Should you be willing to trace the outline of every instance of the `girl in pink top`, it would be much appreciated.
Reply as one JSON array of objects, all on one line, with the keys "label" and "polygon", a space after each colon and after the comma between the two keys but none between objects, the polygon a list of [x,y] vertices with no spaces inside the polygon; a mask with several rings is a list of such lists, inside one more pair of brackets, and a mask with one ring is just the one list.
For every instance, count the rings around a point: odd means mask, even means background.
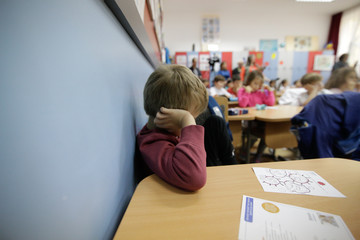
[{"label": "girl in pink top", "polygon": [[252,71],[249,75],[246,81],[245,86],[238,91],[238,98],[239,106],[242,107],[253,107],[257,105],[255,104],[265,104],[269,106],[273,106],[275,103],[275,97],[273,91],[272,92],[269,86],[264,85],[264,90],[259,89],[262,87],[264,81],[263,76],[260,72],[256,71]]}]

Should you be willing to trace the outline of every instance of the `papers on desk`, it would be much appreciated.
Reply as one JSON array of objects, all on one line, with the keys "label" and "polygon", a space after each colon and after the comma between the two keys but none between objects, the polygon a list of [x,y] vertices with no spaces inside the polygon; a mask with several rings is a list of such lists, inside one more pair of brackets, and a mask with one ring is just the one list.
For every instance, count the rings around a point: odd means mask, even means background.
[{"label": "papers on desk", "polygon": [[285,239],[292,240],[310,239],[312,240],[319,239],[323,240],[330,239],[340,239],[344,240],[351,239],[355,239],[340,216],[313,210],[265,200],[251,197],[243,195],[240,225],[238,240],[245,240],[262,239],[281,240]]},{"label": "papers on desk", "polygon": [[258,180],[263,188],[265,192],[276,192],[280,193],[301,194],[311,195],[318,196],[337,197],[341,197],[345,198],[347,196],[344,195],[336,189],[329,183],[316,173],[313,171],[291,170],[285,169],[277,169],[265,168],[253,167],[253,170]]}]

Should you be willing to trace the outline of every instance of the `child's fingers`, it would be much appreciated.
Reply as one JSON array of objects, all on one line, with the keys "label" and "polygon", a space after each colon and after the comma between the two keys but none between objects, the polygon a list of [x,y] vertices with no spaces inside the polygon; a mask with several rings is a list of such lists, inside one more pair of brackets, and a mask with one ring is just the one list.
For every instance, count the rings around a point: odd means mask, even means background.
[{"label": "child's fingers", "polygon": [[156,116],[154,116],[158,119],[163,119],[167,117],[167,115],[161,112],[157,112]]},{"label": "child's fingers", "polygon": [[166,113],[170,113],[171,111],[172,110],[164,107],[161,107],[160,110],[160,112],[166,114]]}]

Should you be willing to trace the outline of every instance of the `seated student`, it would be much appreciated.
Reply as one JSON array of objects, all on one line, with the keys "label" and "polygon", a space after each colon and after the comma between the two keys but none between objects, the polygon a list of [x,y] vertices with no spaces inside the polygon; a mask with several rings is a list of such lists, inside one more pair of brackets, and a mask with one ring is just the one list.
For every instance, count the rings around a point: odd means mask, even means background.
[{"label": "seated student", "polygon": [[214,79],[214,86],[210,88],[209,92],[210,94],[210,96],[225,96],[228,98],[233,97],[224,87],[226,83],[226,82],[225,78],[221,75],[217,75]]},{"label": "seated student", "polygon": [[206,154],[204,144],[204,127],[196,125],[195,118],[206,108],[208,100],[206,89],[200,80],[187,67],[176,65],[163,65],[155,70],[149,77],[144,89],[144,107],[145,111],[149,116],[148,122],[138,134],[137,139],[139,150],[143,159],[149,168],[162,179],[175,186],[186,190],[193,191],[197,190],[204,186],[206,182]]},{"label": "seated student", "polygon": [[302,88],[302,84],[301,84],[300,80],[296,80],[293,84],[294,85],[290,87],[294,88]]},{"label": "seated student", "polygon": [[269,85],[272,89],[276,89],[277,88],[276,85],[276,80],[270,80]]},{"label": "seated student", "polygon": [[225,62],[221,62],[220,67],[220,71],[218,71],[217,75],[221,75],[222,76],[226,79],[230,78],[230,73],[228,69],[227,68],[227,63]]},{"label": "seated student", "polygon": [[227,165],[238,164],[235,158],[234,149],[232,143],[232,134],[229,127],[228,123],[225,122],[224,116],[220,107],[216,101],[213,97],[209,96],[208,108],[195,119],[197,124],[204,126],[205,130],[205,148],[207,156],[206,159],[206,166],[214,166]]},{"label": "seated student", "polygon": [[233,80],[233,86],[232,88],[228,88],[227,91],[231,94],[235,96],[237,96],[238,91],[239,91],[242,86],[242,82],[240,78],[240,76],[236,75],[234,75]]},{"label": "seated student", "polygon": [[340,68],[334,71],[325,85],[325,88],[330,90],[333,93],[338,94],[336,93],[341,93],[345,91],[353,91],[355,90],[358,79],[356,72],[353,68],[349,67],[343,67],[345,68]]},{"label": "seated student", "polygon": [[209,90],[210,84],[208,79],[202,78],[200,78],[200,79],[206,88],[208,92]]},{"label": "seated student", "polygon": [[357,113],[360,111],[360,94],[355,92],[346,91],[340,94],[326,94],[316,96],[302,111],[291,119],[292,125],[292,129],[297,132],[298,146],[304,159],[323,158],[331,158],[335,157],[342,158],[348,158],[360,161],[360,114]]},{"label": "seated student", "polygon": [[[149,116],[148,122],[138,134],[137,139],[138,149],[143,160],[152,172],[156,174],[165,181],[179,188],[191,191],[196,191],[205,185],[206,181],[206,167],[207,155],[204,143],[210,145],[207,149],[211,149],[211,144],[217,143],[214,139],[214,131],[207,133],[209,127],[217,129],[213,126],[218,126],[219,122],[217,118],[210,118],[204,122],[204,127],[196,125],[195,118],[206,109],[208,101],[208,97],[205,86],[190,70],[184,66],[176,65],[163,65],[156,69],[149,77],[144,89],[144,107],[145,111]],[[217,131],[226,131],[226,127]],[[217,158],[213,161],[217,164]],[[221,122],[222,126],[226,124]]]},{"label": "seated student", "polygon": [[308,104],[313,98],[320,94],[332,94],[332,92],[326,89],[323,89],[322,78],[321,74],[315,73],[307,73],[302,77],[300,81],[303,87],[304,88],[295,88],[287,89],[284,94],[280,97],[279,102],[280,105],[285,105],[304,106]]},{"label": "seated student", "polygon": [[278,92],[280,92],[280,94],[283,94],[286,90],[290,88],[289,83],[287,79],[285,79],[281,81],[280,86],[279,84]]},{"label": "seated student", "polygon": [[271,90],[269,86],[265,85],[263,90],[261,90],[261,88],[263,84],[263,75],[259,72],[255,70],[250,73],[246,80],[245,85],[244,83],[245,86],[241,88],[238,92],[238,98],[239,106],[242,107],[253,107],[257,105],[255,104],[265,104],[269,106],[273,106],[275,103],[275,97],[273,91],[269,91]]},{"label": "seated student", "polygon": [[226,82],[225,89],[228,90],[228,89],[233,87],[233,81],[230,77]]}]

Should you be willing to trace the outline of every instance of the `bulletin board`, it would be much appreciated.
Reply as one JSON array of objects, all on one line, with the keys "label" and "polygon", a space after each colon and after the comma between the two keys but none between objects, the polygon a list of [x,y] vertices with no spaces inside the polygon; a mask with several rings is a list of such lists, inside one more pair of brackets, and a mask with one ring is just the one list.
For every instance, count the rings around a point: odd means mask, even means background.
[{"label": "bulletin board", "polygon": [[288,36],[285,38],[286,46],[286,50],[289,51],[315,51],[319,49],[319,41],[317,36]]}]

